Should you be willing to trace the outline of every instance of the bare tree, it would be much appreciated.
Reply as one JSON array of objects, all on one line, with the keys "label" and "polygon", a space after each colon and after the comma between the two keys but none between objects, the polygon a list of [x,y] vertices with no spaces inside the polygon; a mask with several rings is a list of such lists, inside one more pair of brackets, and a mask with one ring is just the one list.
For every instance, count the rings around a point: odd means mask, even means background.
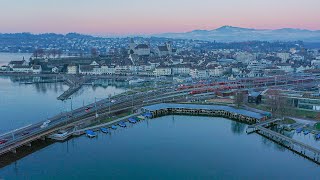
[{"label": "bare tree", "polygon": [[40,56],[39,55],[38,49],[35,49],[33,53],[33,57],[35,57],[36,59]]},{"label": "bare tree", "polygon": [[59,49],[58,48],[57,53],[58,58],[61,58],[62,52],[62,51],[63,50]]},{"label": "bare tree", "polygon": [[91,53],[92,57],[97,57],[98,56],[98,52],[96,48],[91,48]]},{"label": "bare tree", "polygon": [[54,59],[57,55],[57,49],[52,49],[51,51],[51,55],[53,56]]},{"label": "bare tree", "polygon": [[287,109],[288,103],[288,101],[286,97],[282,96],[279,90],[270,90],[267,98],[266,103],[270,110],[272,114],[277,114],[281,116],[283,116],[287,113],[288,107]]}]

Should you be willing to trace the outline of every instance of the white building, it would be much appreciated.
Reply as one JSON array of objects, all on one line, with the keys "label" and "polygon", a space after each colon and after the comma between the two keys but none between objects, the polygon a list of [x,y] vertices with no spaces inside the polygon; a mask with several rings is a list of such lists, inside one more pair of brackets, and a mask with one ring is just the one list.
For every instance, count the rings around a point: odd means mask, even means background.
[{"label": "white building", "polygon": [[155,76],[168,76],[172,75],[172,69],[169,67],[157,67],[154,72]]},{"label": "white building", "polygon": [[308,66],[305,66],[305,67],[301,65],[300,67],[296,68],[296,72],[300,73],[298,72],[305,72],[303,71],[308,70],[312,68]]},{"label": "white building", "polygon": [[100,66],[86,65],[79,65],[79,74],[88,75],[100,75],[102,74],[102,70],[101,70]]},{"label": "white building", "polygon": [[235,57],[236,60],[244,63],[247,64],[251,61],[256,59],[255,55],[247,52],[237,52],[234,57]]},{"label": "white building", "polygon": [[59,71],[60,71],[58,67],[53,67],[51,70],[52,73],[59,73]]},{"label": "white building", "polygon": [[69,66],[68,64],[67,70],[67,74],[78,74],[78,66],[74,65],[75,64],[70,64]]},{"label": "white building", "polygon": [[12,71],[14,72],[21,73],[32,73],[32,67],[30,66],[26,66],[16,65],[12,67]]},{"label": "white building", "polygon": [[320,59],[318,60],[313,60],[311,61],[311,65],[316,67],[320,67]]},{"label": "white building", "polygon": [[221,66],[216,66],[211,68],[209,67],[207,68],[208,74],[208,76],[213,77],[221,77],[223,75],[224,71],[223,67]]},{"label": "white building", "polygon": [[277,65],[277,67],[281,70],[282,70],[287,73],[289,73],[294,72],[294,68],[292,68],[290,64],[280,64],[282,65]]},{"label": "white building", "polygon": [[4,65],[0,67],[0,71],[7,71],[11,68],[8,66],[7,66]]},{"label": "white building", "polygon": [[290,54],[288,53],[277,53],[277,57],[281,58],[281,62],[284,63],[290,58]]},{"label": "white building", "polygon": [[102,74],[106,74],[110,75],[115,74],[115,68],[116,70],[115,65],[109,65],[111,66],[103,65],[102,64],[101,69]]},{"label": "white building", "polygon": [[35,65],[31,67],[33,73],[36,74],[40,74],[42,71],[42,67],[39,65]]},{"label": "white building", "polygon": [[19,61],[10,61],[8,65],[11,69],[12,68],[15,66],[28,66],[28,65],[27,61],[23,60]]},{"label": "white building", "polygon": [[207,70],[205,69],[191,69],[190,72],[190,76],[193,78],[201,78],[199,79],[204,78],[208,78],[209,76],[209,74]]},{"label": "white building", "polygon": [[172,69],[172,74],[175,75],[189,75],[190,73],[190,67],[188,66],[173,66]]}]

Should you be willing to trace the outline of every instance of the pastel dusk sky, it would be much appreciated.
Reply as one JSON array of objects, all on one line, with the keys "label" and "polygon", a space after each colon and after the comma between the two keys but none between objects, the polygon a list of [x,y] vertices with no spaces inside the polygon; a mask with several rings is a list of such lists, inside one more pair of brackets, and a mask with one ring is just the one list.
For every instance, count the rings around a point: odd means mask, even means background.
[{"label": "pastel dusk sky", "polygon": [[184,32],[199,29],[214,29],[224,25],[262,29],[295,28],[315,30],[320,30],[320,0],[0,0],[0,33],[30,32],[33,33],[45,33],[49,32],[60,33],[76,32],[80,33],[101,35],[120,34],[147,34],[167,32]]}]

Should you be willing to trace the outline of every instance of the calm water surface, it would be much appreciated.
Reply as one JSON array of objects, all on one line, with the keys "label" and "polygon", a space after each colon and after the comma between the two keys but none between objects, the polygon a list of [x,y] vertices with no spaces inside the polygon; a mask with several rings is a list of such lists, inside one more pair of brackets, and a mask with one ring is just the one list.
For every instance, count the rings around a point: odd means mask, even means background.
[{"label": "calm water surface", "polygon": [[245,131],[246,125],[223,118],[178,116],[167,116],[141,122],[124,129],[119,129],[108,135],[99,133],[97,138],[92,139],[82,136],[63,143],[56,143],[30,155],[0,170],[0,177],[7,179],[121,179],[318,179],[320,171],[319,166],[291,152],[256,134],[246,135]]},{"label": "calm water surface", "polygon": [[6,65],[11,61],[22,60],[24,58],[25,60],[29,60],[29,58],[30,58],[32,54],[26,53],[0,53],[0,66],[5,65]]},{"label": "calm water surface", "polygon": [[63,102],[55,99],[69,87],[61,83],[28,84],[28,85],[12,82],[10,77],[0,77],[0,134],[16,128],[22,127],[45,119],[67,110],[71,110],[71,100],[73,108],[81,107],[84,104],[93,103],[96,96],[97,99],[106,98],[110,95],[121,93],[125,91],[124,89],[113,87],[115,86],[101,87],[84,86],[72,96],[72,100],[70,99]]}]

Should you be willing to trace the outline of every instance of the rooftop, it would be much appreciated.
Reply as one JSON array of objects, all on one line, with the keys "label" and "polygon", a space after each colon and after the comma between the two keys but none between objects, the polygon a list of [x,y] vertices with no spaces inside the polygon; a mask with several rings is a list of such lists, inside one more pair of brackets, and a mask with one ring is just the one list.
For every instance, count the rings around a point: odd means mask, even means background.
[{"label": "rooftop", "polygon": [[258,113],[241,109],[237,109],[229,106],[211,105],[206,105],[188,104],[176,104],[160,103],[162,104],[157,104],[144,107],[143,108],[149,111],[153,111],[162,109],[173,108],[178,108],[193,109],[197,109],[216,110],[223,110],[239,114],[250,117],[260,119],[264,117],[265,115],[269,115],[270,113],[268,112]]}]

